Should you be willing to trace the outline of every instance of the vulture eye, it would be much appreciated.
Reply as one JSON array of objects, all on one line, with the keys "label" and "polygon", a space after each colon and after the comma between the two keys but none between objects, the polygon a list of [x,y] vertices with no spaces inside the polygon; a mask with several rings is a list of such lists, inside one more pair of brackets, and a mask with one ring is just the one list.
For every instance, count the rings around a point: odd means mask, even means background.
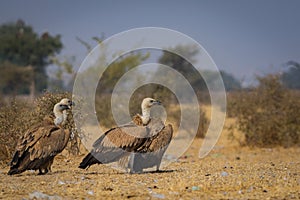
[{"label": "vulture eye", "polygon": [[153,100],[150,100],[151,103],[153,103]]}]

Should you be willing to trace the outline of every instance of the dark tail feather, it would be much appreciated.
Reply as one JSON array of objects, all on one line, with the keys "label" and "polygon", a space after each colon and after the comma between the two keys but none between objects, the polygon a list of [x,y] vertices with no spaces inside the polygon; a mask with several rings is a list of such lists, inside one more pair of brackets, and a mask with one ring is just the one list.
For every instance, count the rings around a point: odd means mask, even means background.
[{"label": "dark tail feather", "polygon": [[85,169],[94,164],[101,164],[101,162],[96,159],[90,152],[82,161],[79,166],[79,168],[84,169]]},{"label": "dark tail feather", "polygon": [[14,154],[12,159],[10,163],[10,166],[16,165],[18,163],[19,159],[19,151],[16,151]]},{"label": "dark tail feather", "polygon": [[10,175],[18,174],[22,172],[23,171],[18,170],[20,169],[15,168],[11,168],[8,172],[7,174]]}]

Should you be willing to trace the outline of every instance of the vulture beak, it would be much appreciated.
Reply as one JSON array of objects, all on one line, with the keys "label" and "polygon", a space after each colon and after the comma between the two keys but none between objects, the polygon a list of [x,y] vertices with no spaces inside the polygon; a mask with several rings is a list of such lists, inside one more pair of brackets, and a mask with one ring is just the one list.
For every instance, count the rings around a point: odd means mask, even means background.
[{"label": "vulture beak", "polygon": [[155,105],[161,105],[161,102],[158,100],[156,100],[155,103]]},{"label": "vulture beak", "polygon": [[67,110],[71,108],[69,105],[62,105],[64,104],[60,105],[62,111],[63,110]]},{"label": "vulture beak", "polygon": [[70,110],[72,106],[75,106],[75,103],[72,101],[71,101],[68,107],[69,107]]}]

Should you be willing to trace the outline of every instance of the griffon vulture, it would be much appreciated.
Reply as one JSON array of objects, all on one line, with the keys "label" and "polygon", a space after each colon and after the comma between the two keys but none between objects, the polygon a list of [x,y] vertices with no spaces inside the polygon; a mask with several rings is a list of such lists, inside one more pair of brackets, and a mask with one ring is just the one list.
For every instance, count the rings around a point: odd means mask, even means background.
[{"label": "griffon vulture", "polygon": [[[161,104],[160,102],[154,99],[150,98],[145,98],[142,102],[141,106],[142,110],[142,115],[137,114],[133,117],[133,121],[125,125],[111,129],[106,132],[95,141],[93,145],[93,148],[89,154],[84,158],[80,164],[79,168],[85,169],[94,164],[103,164],[112,162],[119,161],[125,157],[129,157],[131,153],[139,153],[154,152],[154,150],[159,150],[159,157],[161,153],[161,157],[158,159],[159,163],[156,162],[159,168],[162,155],[167,147],[172,137],[173,130],[171,124],[165,127],[161,120],[153,119],[150,116],[150,111],[152,106]],[[131,165],[132,167],[132,171],[139,171],[140,167],[135,163],[134,158]],[[136,160],[140,160],[138,157]]]},{"label": "griffon vulture", "polygon": [[42,122],[26,131],[24,135],[20,138],[17,144],[15,153],[10,164],[10,169],[8,173],[9,175],[18,174],[23,172],[27,170],[39,170],[39,174],[46,174],[50,170],[55,156],[63,150],[67,144],[70,136],[70,131],[63,128],[63,126],[66,122],[67,118],[67,114],[66,110],[71,108],[72,104],[73,104],[71,100],[64,98],[58,103],[54,105],[53,112],[54,115],[46,116]]},{"label": "griffon vulture", "polygon": [[[173,134],[173,130],[172,125],[168,124],[167,126],[163,126],[161,130],[157,132],[157,134],[152,137],[150,141],[145,144],[142,150],[137,153],[132,153],[130,156],[128,166],[130,170],[131,173],[139,173],[143,172],[143,169],[148,168],[155,166],[156,166],[156,171],[159,171],[160,163],[161,165],[162,158],[171,141]],[[154,119],[147,125],[150,126],[152,122],[154,124],[159,124],[163,122],[161,121],[157,121],[156,123]]]}]

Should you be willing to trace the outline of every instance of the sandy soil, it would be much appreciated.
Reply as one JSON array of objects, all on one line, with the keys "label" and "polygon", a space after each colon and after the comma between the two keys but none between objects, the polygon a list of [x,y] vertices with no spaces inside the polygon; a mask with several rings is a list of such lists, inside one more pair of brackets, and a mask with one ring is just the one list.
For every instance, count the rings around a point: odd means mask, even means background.
[{"label": "sandy soil", "polygon": [[7,176],[8,166],[0,166],[0,180],[1,184],[0,195],[0,199],[37,199],[41,198],[48,199],[300,199],[300,148],[276,148],[268,149],[241,147],[236,142],[228,139],[228,132],[225,130],[217,144],[213,150],[209,155],[202,159],[198,159],[198,153],[202,140],[196,139],[186,153],[176,162],[171,164],[158,173],[130,174],[124,173],[102,165],[96,165],[91,167],[87,170],[83,170],[76,168],[84,155],[75,157],[68,157],[60,156],[56,158],[52,167],[52,172],[46,175],[38,176],[36,172],[29,171],[19,175],[13,176]]}]

